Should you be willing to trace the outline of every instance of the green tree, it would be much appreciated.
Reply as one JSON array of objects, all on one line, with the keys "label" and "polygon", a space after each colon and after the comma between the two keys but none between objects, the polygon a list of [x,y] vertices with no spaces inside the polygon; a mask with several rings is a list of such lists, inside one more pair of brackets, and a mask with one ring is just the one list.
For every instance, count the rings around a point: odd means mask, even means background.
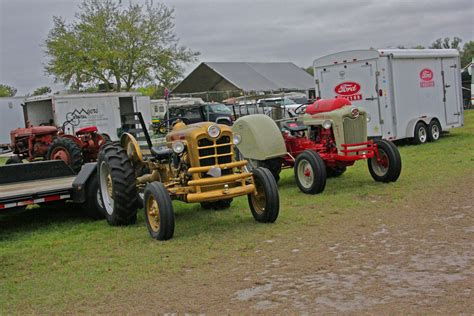
[{"label": "green tree", "polygon": [[458,37],[453,37],[452,41],[449,37],[445,37],[444,39],[440,38],[436,39],[431,45],[429,48],[436,49],[447,49],[451,48],[461,50],[461,47],[462,39]]},{"label": "green tree", "polygon": [[314,76],[314,68],[311,66],[308,67],[303,69],[306,71],[306,72],[312,76]]},{"label": "green tree", "polygon": [[464,44],[463,49],[461,55],[461,67],[464,67],[469,64],[474,56],[474,41],[469,41]]},{"label": "green tree", "polygon": [[60,17],[53,17],[54,25],[45,42],[46,53],[50,58],[45,68],[46,72],[54,77],[56,81],[61,81],[69,85],[73,88],[80,89],[83,85],[92,86],[102,83],[107,87],[113,87],[117,91],[125,90],[130,91],[134,86],[161,83],[174,82],[183,74],[183,64],[194,61],[199,54],[183,46],[179,46],[177,37],[174,33],[174,11],[160,3],[147,2],[143,5],[130,2],[127,6],[113,0],[84,0],[80,7],[80,11],[76,16],[76,22],[68,24]]},{"label": "green tree", "polygon": [[4,84],[0,84],[0,97],[12,97],[16,95],[17,89],[11,86],[9,86]]},{"label": "green tree", "polygon": [[34,91],[32,94],[33,96],[42,95],[46,94],[51,93],[51,88],[47,86],[42,86],[44,87],[40,87],[35,90]]}]

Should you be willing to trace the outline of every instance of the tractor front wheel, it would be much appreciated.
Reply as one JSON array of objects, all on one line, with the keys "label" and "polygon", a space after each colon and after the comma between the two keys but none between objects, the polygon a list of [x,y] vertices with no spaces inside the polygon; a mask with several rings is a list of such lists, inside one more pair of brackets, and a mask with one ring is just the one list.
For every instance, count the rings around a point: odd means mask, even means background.
[{"label": "tractor front wheel", "polygon": [[148,230],[152,238],[158,240],[168,240],[172,238],[174,233],[175,221],[173,206],[169,193],[163,184],[159,182],[152,182],[147,185],[144,192],[145,206],[144,205],[145,212],[145,216]]},{"label": "tractor front wheel", "polygon": [[310,150],[306,150],[298,156],[295,162],[294,171],[297,184],[299,188],[303,193],[310,194],[314,194],[321,193],[324,189],[326,184],[326,180],[327,176],[326,169],[324,162],[320,156],[315,152]]},{"label": "tractor front wheel", "polygon": [[83,162],[83,158],[82,154],[81,149],[74,141],[68,138],[59,137],[54,140],[47,151],[46,158],[49,160],[62,160],[75,172],[79,172],[82,166]]},{"label": "tractor front wheel", "polygon": [[269,170],[264,168],[256,168],[252,171],[255,187],[255,191],[248,195],[248,202],[253,216],[256,221],[266,223],[271,223],[275,222],[279,214],[279,196],[277,184],[273,176]]},{"label": "tractor front wheel", "polygon": [[102,197],[103,205],[105,212],[105,216],[109,224],[114,226],[121,225],[129,225],[136,222],[136,217],[138,204],[137,197],[138,197],[135,176],[135,172],[124,148],[119,143],[107,143],[101,149],[98,159],[98,168],[100,192]]},{"label": "tractor front wheel", "polygon": [[399,178],[401,171],[402,166],[400,154],[397,147],[391,142],[386,140],[376,140],[375,143],[377,147],[379,155],[379,159],[376,157],[370,158],[368,161],[368,165],[369,171],[373,179],[378,182],[395,182]]}]

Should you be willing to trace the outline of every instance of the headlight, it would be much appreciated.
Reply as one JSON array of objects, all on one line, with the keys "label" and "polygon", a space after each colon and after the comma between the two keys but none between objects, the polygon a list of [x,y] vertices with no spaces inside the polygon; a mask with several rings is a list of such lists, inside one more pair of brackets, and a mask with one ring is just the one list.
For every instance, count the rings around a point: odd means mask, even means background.
[{"label": "headlight", "polygon": [[234,145],[238,145],[241,141],[242,138],[241,137],[239,134],[234,134],[233,137],[233,143]]},{"label": "headlight", "polygon": [[371,115],[368,113],[366,113],[366,118],[367,122],[370,122],[371,120]]},{"label": "headlight", "polygon": [[330,129],[332,125],[332,122],[329,120],[325,120],[322,125],[324,129]]},{"label": "headlight", "polygon": [[220,129],[217,125],[210,125],[208,128],[208,135],[213,138],[217,138],[220,134],[221,130]]},{"label": "headlight", "polygon": [[185,148],[185,144],[184,143],[180,141],[177,141],[172,144],[172,150],[177,154],[179,154],[183,152]]}]

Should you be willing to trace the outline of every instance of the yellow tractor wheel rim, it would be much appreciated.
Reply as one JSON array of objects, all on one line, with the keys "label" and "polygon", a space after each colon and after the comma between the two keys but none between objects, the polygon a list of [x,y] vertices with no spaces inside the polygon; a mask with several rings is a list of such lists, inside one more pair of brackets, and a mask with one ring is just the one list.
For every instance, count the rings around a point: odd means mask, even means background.
[{"label": "yellow tractor wheel rim", "polygon": [[152,195],[150,195],[146,204],[146,212],[147,218],[151,228],[154,232],[158,232],[159,231],[160,223],[160,216],[158,203]]}]

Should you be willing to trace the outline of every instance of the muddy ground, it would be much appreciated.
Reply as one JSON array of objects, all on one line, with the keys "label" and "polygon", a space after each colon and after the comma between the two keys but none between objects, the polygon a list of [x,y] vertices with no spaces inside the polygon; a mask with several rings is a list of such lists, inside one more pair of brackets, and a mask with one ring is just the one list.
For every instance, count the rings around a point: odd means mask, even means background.
[{"label": "muddy ground", "polygon": [[[189,267],[172,280],[158,276],[153,280],[144,280],[142,284],[135,284],[127,292],[104,295],[104,303],[97,306],[84,306],[84,312],[118,312],[126,310],[132,313],[148,313],[153,312],[180,313],[241,314],[310,313],[443,313],[474,313],[474,170],[470,171],[452,187],[440,187],[438,191],[427,193],[420,188],[420,194],[398,203],[396,208],[381,208],[377,211],[361,209],[351,213],[333,214],[326,225],[305,226],[296,236],[281,235],[273,239],[255,241],[258,247],[237,258],[219,258],[210,262],[207,266]],[[384,203],[373,196],[367,203]],[[76,312],[82,309],[75,307]]]}]

